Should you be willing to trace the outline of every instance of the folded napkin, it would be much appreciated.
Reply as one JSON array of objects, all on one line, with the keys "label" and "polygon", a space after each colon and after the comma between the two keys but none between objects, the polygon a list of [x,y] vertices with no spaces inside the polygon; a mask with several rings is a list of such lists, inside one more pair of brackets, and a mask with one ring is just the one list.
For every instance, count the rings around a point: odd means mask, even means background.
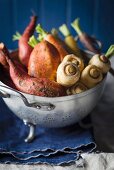
[{"label": "folded napkin", "polygon": [[0,163],[9,163],[26,164],[30,164],[45,163],[53,165],[59,165],[63,164],[72,163],[76,161],[76,160],[80,158],[80,153],[85,152],[90,152],[95,148],[95,144],[93,139],[92,134],[90,129],[86,130],[82,128],[77,124],[68,127],[62,128],[45,128],[37,126],[36,129],[36,138],[30,143],[25,143],[24,140],[26,138],[29,129],[23,124],[23,121],[18,118],[10,111],[4,103],[2,99],[0,99]]}]

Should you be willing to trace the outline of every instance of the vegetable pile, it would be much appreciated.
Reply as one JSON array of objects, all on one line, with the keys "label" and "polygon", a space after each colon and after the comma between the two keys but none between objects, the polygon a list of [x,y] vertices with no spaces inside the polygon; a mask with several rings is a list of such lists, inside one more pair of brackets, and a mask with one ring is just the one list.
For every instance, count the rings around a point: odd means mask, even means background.
[{"label": "vegetable pile", "polygon": [[[66,24],[64,24],[57,29],[52,29],[49,33],[42,28],[40,24],[36,25],[37,20],[37,16],[32,16],[30,22],[24,31],[22,35],[17,32],[13,37],[14,40],[18,40],[18,52],[9,52],[7,48],[4,43],[0,43],[0,80],[7,85],[22,92],[33,95],[49,97],[56,97],[70,95],[80,93],[85,91],[95,86],[102,81],[105,75],[111,68],[111,64],[109,58],[114,55],[114,45],[110,46],[108,50],[105,55],[101,53],[100,48],[95,44],[96,40],[86,33],[82,31],[79,25],[79,19],[76,19],[71,25],[77,33],[79,39],[86,48],[87,49],[95,53],[90,60],[86,55],[78,46],[77,42],[70,32]],[[59,37],[58,30],[63,34],[64,40]],[[37,38],[34,34],[35,30],[37,34]]]}]

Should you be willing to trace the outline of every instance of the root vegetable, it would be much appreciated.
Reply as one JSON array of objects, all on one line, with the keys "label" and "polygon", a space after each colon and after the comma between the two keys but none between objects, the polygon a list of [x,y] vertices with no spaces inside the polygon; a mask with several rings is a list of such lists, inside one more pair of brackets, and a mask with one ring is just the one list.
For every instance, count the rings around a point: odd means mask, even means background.
[{"label": "root vegetable", "polygon": [[14,50],[10,52],[10,56],[13,60],[14,61],[18,61],[20,64],[19,55],[19,50],[17,49],[15,50]]},{"label": "root vegetable", "polygon": [[10,53],[4,45],[4,48],[2,44],[0,47],[0,62],[4,69],[5,74],[9,75],[9,65],[6,58],[6,55],[9,55],[10,57],[16,65],[18,67],[23,68],[26,72],[26,68],[20,63],[18,59],[17,54],[18,51],[11,52]]},{"label": "root vegetable", "polygon": [[51,80],[55,80],[56,78],[56,72],[58,67],[60,63],[60,57],[59,53],[56,48],[52,44],[45,40],[42,41],[35,46],[30,56],[28,67],[28,74],[31,76],[38,78],[49,78]]},{"label": "root vegetable", "polygon": [[85,47],[90,51],[91,51],[98,54],[99,53],[101,52],[97,44],[96,43],[95,39],[87,34],[88,33],[83,32],[80,27],[79,22],[79,18],[75,19],[71,24],[71,25],[77,33],[80,41],[84,46]]},{"label": "root vegetable", "polygon": [[40,25],[39,23],[38,26],[36,28],[37,34],[38,32],[40,36],[40,40],[43,40],[44,39],[55,46],[57,49],[60,55],[61,61],[63,60],[64,56],[66,56],[68,53],[65,49],[61,44],[58,39],[51,34],[49,34],[45,31],[43,29]]},{"label": "root vegetable", "polygon": [[57,70],[57,82],[62,85],[66,87],[72,86],[74,84],[79,80],[80,76],[80,72],[78,66],[76,64],[69,62],[62,62],[59,66]]},{"label": "root vegetable", "polygon": [[79,57],[79,58],[83,58],[83,57],[79,48],[77,44],[77,43],[74,38],[71,34],[67,26],[65,25],[67,24],[63,24],[63,25],[59,27],[60,32],[64,35],[65,39],[66,40],[64,40],[66,44],[72,51],[72,53]]},{"label": "root vegetable", "polygon": [[59,39],[58,30],[56,28],[52,28],[51,30],[51,34],[58,39]]},{"label": "root vegetable", "polygon": [[24,31],[22,35],[19,39],[18,45],[19,47],[19,58],[22,64],[26,66],[27,68],[29,59],[31,53],[33,49],[28,43],[30,37],[33,35],[36,24],[37,17],[36,16],[32,16],[31,19],[31,20],[29,24]]},{"label": "root vegetable", "polygon": [[[23,68],[19,69],[19,67],[15,67],[17,66],[15,64],[7,53],[4,53],[7,61],[9,65],[10,71],[10,76],[17,89],[25,93],[31,94],[34,95],[49,97],[56,97],[66,95],[65,90],[62,86],[57,83],[46,78],[39,78],[39,79],[29,76]],[[0,43],[0,49],[4,49],[4,44],[2,43]]]},{"label": "root vegetable", "polygon": [[67,95],[78,94],[83,92],[87,90],[88,89],[82,82],[78,82],[72,86],[68,88],[66,92],[67,92]]},{"label": "root vegetable", "polygon": [[89,65],[86,67],[85,68],[82,72],[81,76],[80,81],[89,88],[92,88],[93,87],[101,81],[102,81],[103,77],[103,75],[101,71],[97,66],[93,65]]},{"label": "root vegetable", "polygon": [[108,72],[110,69],[111,65],[110,60],[109,60],[103,55],[101,55],[97,54],[93,56],[89,62],[89,64],[94,65],[92,64],[96,65],[100,70],[101,68],[102,73],[104,73],[104,74]]},{"label": "root vegetable", "polygon": [[10,77],[10,76],[2,66],[1,64],[0,67],[0,81],[4,83],[6,85],[14,89],[16,89],[16,87]]},{"label": "root vegetable", "polygon": [[65,42],[65,41],[60,38],[58,34],[58,30],[54,28],[52,28],[51,32],[54,37],[58,40],[62,47],[66,50],[68,54],[72,54],[73,52],[73,50],[69,47],[68,46]]},{"label": "root vegetable", "polygon": [[1,48],[0,50],[0,64],[8,71],[9,70],[9,66],[6,59],[4,53],[4,49],[3,52]]},{"label": "root vegetable", "polygon": [[104,73],[104,74],[108,72],[110,70],[111,66],[111,64],[109,58],[114,55],[114,45],[111,45],[106,54],[104,55],[100,54],[102,55],[98,54],[95,55],[90,59],[89,64],[91,64],[96,65],[100,70],[101,68],[102,73]]},{"label": "root vegetable", "polygon": [[68,54],[70,55],[66,55],[63,60],[63,62],[71,62],[77,65],[81,73],[84,68],[84,63],[82,59],[73,54]]}]

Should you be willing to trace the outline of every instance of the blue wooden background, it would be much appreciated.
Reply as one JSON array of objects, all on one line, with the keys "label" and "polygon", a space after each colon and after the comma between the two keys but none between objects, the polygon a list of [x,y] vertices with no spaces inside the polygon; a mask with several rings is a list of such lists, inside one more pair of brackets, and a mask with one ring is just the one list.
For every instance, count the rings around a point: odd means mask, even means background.
[{"label": "blue wooden background", "polygon": [[32,15],[31,11],[34,10],[38,16],[38,23],[41,23],[45,29],[49,30],[53,27],[58,27],[63,23],[67,23],[73,35],[75,35],[75,31],[70,27],[70,23],[77,17],[81,18],[80,19],[81,25],[85,31],[89,33],[94,35],[103,42],[103,50],[106,50],[110,44],[114,43],[114,0],[0,0],[0,41],[3,41],[9,47],[7,48],[13,49],[17,47],[17,43],[16,42],[12,42],[12,35],[18,30],[21,34],[28,23],[29,21],[29,17]]}]

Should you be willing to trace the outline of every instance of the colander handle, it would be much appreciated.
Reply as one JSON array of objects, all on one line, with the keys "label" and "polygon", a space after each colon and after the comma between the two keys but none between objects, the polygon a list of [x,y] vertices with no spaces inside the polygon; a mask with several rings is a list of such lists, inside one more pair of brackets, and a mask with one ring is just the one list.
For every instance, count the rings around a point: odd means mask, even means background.
[{"label": "colander handle", "polygon": [[21,98],[24,103],[27,107],[30,107],[42,110],[43,111],[49,111],[54,110],[55,107],[56,106],[50,103],[46,103],[42,102],[44,103],[38,102],[30,103],[24,95],[16,90],[13,89],[7,86],[1,85],[0,86],[0,97],[5,98],[9,98],[13,95],[18,97]]}]

